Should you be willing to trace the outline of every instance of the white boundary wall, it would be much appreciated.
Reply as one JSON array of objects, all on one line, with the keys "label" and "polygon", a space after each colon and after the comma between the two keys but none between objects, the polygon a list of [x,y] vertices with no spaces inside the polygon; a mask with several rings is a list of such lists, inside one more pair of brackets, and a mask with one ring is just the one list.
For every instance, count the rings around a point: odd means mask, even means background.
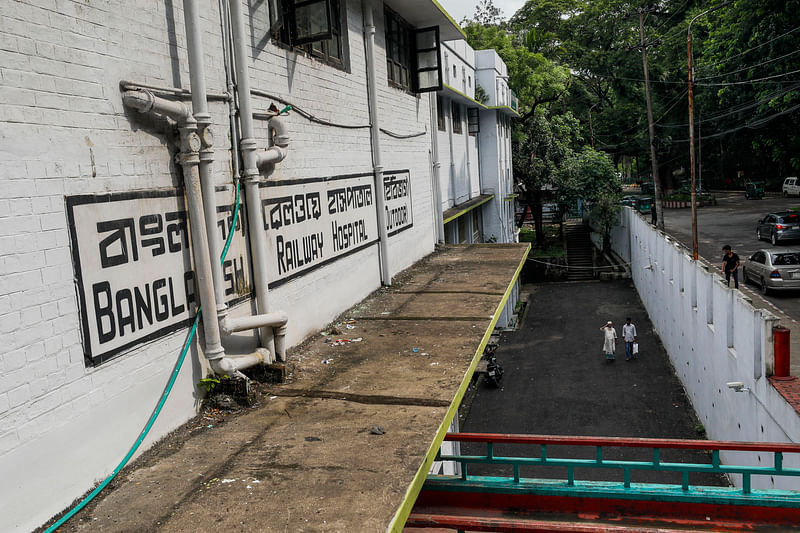
[{"label": "white boundary wall", "polygon": [[[767,377],[772,373],[773,347],[772,329],[778,320],[766,310],[753,308],[752,301],[739,291],[727,287],[716,266],[692,260],[690,250],[654,228],[630,208],[624,208],[620,223],[612,232],[612,248],[631,265],[632,277],[641,299],[680,379],[710,439],[739,441],[800,442],[800,418],[796,412],[772,386]],[[773,466],[773,454],[743,454],[721,453],[722,462],[759,466]],[[787,477],[772,479],[768,476],[752,476],[752,488],[800,489],[800,479]],[[784,467],[800,468],[800,457],[788,453],[784,458]],[[749,391],[737,392],[727,387],[727,382],[742,382]],[[737,485],[741,483],[741,476],[735,476]]]}]

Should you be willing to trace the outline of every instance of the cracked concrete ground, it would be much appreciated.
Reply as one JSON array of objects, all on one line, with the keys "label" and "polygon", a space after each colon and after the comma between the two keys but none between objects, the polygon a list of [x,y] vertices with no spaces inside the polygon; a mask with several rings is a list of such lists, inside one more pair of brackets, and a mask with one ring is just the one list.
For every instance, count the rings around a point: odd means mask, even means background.
[{"label": "cracked concrete ground", "polygon": [[[494,324],[498,307],[513,286],[528,250],[527,245],[474,245],[444,247],[398,276],[391,288],[381,289],[342,316],[339,322],[352,318],[354,329],[342,329],[333,341],[319,334],[289,352],[291,381],[260,393],[260,406],[202,430],[177,432],[131,466],[88,506],[63,527],[60,531],[157,532],[319,531],[323,532],[398,531],[413,501]],[[375,425],[385,429],[385,434],[373,434]],[[340,338],[362,341],[337,343]]]}]

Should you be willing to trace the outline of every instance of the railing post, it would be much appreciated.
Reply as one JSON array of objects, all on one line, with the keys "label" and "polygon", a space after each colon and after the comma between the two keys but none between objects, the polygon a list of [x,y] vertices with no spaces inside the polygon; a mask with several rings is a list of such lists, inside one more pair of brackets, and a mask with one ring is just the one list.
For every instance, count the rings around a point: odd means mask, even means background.
[{"label": "railing post", "polygon": [[782,470],[782,456],[783,458],[782,452],[775,452],[774,463],[774,468],[777,472],[781,472]]}]

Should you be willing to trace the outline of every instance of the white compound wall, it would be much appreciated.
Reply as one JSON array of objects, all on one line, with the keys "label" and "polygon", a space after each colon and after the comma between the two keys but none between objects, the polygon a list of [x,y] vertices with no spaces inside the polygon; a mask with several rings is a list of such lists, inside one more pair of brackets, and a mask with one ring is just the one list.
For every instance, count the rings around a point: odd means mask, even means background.
[{"label": "white compound wall", "polygon": [[[621,222],[612,232],[612,248],[630,264],[633,280],[640,297],[701,422],[711,440],[779,442],[800,442],[800,416],[771,385],[767,377],[772,371],[773,349],[772,330],[778,320],[765,309],[756,309],[744,294],[726,286],[716,267],[692,260],[690,251],[646,222],[638,213],[627,207],[622,211]],[[752,488],[799,489],[797,478],[789,477],[752,476]],[[773,454],[734,454],[722,452],[722,461],[755,466],[772,466]],[[784,458],[784,466],[800,467],[800,457],[788,453]],[[727,382],[742,382],[749,391],[737,393],[727,386]],[[735,483],[741,483],[740,476],[735,476]]]}]

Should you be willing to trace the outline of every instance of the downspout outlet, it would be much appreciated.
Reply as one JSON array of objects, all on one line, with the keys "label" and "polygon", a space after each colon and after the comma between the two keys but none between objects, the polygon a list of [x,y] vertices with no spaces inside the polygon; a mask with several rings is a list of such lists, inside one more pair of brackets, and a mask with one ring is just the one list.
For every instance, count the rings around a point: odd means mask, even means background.
[{"label": "downspout outlet", "polygon": [[259,169],[281,162],[287,156],[290,139],[286,125],[281,117],[277,116],[270,119],[269,124],[270,131],[272,135],[273,145],[263,153],[257,154],[256,164]]}]

